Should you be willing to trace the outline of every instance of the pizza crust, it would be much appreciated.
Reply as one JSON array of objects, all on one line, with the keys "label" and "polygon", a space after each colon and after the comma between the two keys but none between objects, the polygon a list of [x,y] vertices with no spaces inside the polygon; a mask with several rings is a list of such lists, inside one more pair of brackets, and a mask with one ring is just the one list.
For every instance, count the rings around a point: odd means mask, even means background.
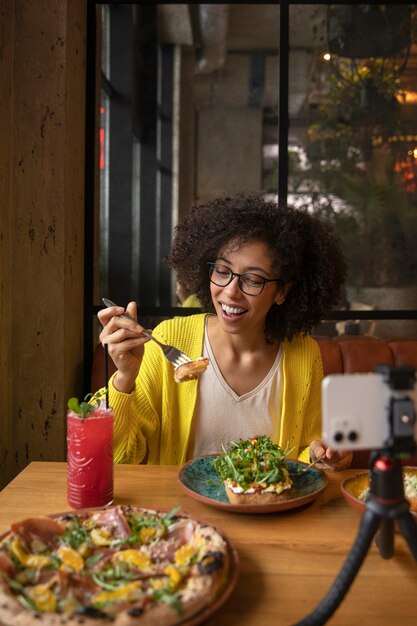
[{"label": "pizza crust", "polygon": [[159,604],[148,609],[140,616],[131,616],[125,611],[121,612],[113,621],[79,615],[74,616],[48,613],[33,613],[25,609],[15,598],[11,597],[0,590],[0,626],[7,626],[82,626],[176,626],[205,607],[207,603],[201,599],[197,598],[192,599],[186,606],[181,616],[167,604]]},{"label": "pizza crust", "polygon": [[193,585],[182,594],[184,609],[181,616],[167,604],[159,604],[151,607],[139,616],[131,616],[125,611],[120,612],[113,621],[79,615],[74,616],[48,613],[36,613],[28,611],[17,601],[15,597],[0,588],[0,626],[7,626],[87,626],[174,626],[183,623],[186,619],[190,618],[211,605],[216,600],[219,590],[223,589],[224,578],[217,575],[213,577],[207,576],[197,579]]}]

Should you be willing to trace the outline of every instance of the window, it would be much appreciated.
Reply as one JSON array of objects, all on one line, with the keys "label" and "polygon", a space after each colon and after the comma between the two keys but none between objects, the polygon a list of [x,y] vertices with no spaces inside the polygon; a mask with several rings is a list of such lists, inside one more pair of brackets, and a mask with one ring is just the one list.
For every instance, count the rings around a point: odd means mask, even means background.
[{"label": "window", "polygon": [[415,243],[417,232],[416,136],[416,80],[415,5],[392,3],[385,5],[358,5],[302,4],[291,2],[283,4],[177,5],[101,4],[96,26],[101,35],[102,94],[100,108],[100,292],[123,304],[134,298],[143,308],[158,309],[176,306],[174,280],[163,263],[177,219],[197,201],[224,193],[257,190],[316,214],[333,224],[342,239],[350,270],[344,306],[363,313],[338,312],[335,317],[354,318],[351,328],[384,336],[417,336],[417,256]]}]

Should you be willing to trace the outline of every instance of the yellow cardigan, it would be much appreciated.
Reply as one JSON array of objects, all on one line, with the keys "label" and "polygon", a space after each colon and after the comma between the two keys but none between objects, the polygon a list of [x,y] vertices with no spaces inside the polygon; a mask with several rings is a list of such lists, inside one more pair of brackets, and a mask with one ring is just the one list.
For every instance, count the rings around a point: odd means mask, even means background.
[{"label": "yellow cardigan", "polygon": [[[181,464],[185,463],[198,389],[198,379],[179,384],[174,381],[172,364],[168,362],[155,342],[148,342],[145,347],[145,353],[134,389],[130,394],[118,392],[110,380],[109,391],[109,403],[114,411],[114,450],[116,463],[139,463],[149,449],[148,464]],[[288,445],[293,449],[292,456],[308,462],[310,442],[321,437],[321,382],[323,375],[321,355],[317,343],[309,336],[296,335],[291,341],[283,341],[282,383],[283,387],[282,415],[279,425],[275,429],[272,439],[284,448]],[[195,360],[202,355],[205,323],[205,313],[184,317],[177,317],[163,322],[156,327],[152,334],[161,341],[175,346]]]}]

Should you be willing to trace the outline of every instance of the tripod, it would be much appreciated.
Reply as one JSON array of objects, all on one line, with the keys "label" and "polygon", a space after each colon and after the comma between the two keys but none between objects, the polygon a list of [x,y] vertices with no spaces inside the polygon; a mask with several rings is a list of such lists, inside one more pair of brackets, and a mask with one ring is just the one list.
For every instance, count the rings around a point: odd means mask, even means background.
[{"label": "tripod", "polygon": [[403,477],[401,464],[390,451],[376,453],[371,457],[370,466],[370,493],[355,541],[347,558],[329,591],[313,612],[294,626],[321,626],[330,618],[341,602],[348,591],[360,568],[370,548],[372,541],[376,534],[376,543],[382,558],[387,559],[392,558],[394,545],[394,523],[397,522],[399,528],[407,542],[413,557],[417,562],[417,523],[409,510],[409,505],[404,495]]}]

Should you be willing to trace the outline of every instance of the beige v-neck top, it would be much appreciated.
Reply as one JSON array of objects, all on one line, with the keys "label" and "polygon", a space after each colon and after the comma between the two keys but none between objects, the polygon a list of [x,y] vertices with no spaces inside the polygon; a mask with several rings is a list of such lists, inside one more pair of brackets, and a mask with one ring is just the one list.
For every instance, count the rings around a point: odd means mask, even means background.
[{"label": "beige v-neck top", "polygon": [[224,379],[215,359],[207,334],[206,329],[204,339],[204,356],[208,356],[211,364],[199,380],[199,390],[193,419],[194,427],[194,446],[187,456],[199,456],[205,454],[222,452],[222,442],[226,448],[230,442],[242,438],[246,439],[255,435],[272,435],[273,423],[279,424],[281,412],[282,393],[281,376],[282,350],[280,346],[275,360],[269,372],[261,383],[251,391],[241,396],[237,395]]}]

